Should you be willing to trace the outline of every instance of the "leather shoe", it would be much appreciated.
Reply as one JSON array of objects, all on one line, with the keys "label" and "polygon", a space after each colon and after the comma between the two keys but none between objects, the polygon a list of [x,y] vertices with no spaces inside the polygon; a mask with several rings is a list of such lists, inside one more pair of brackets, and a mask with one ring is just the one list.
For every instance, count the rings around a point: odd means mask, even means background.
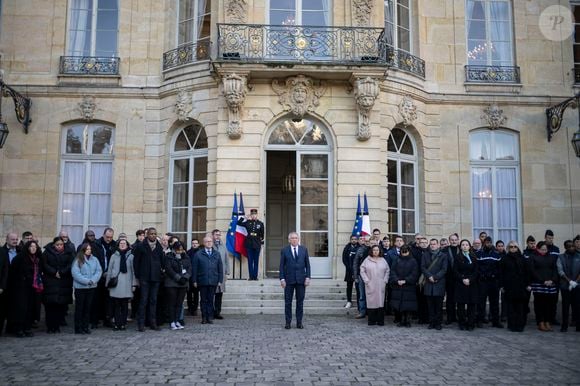
[{"label": "leather shoe", "polygon": [[156,331],[160,331],[160,328],[156,325],[151,325],[150,329]]},{"label": "leather shoe", "polygon": [[138,332],[145,332],[145,330],[144,326],[139,326],[137,329]]},{"label": "leather shoe", "polygon": [[303,329],[304,327],[302,323],[298,324],[297,325],[298,330],[299,329]]},{"label": "leather shoe", "polygon": [[207,322],[204,318],[201,322],[201,324],[207,324]]},{"label": "leather shoe", "polygon": [[357,314],[359,315],[355,316],[355,319],[363,319],[367,316],[361,314]]},{"label": "leather shoe", "polygon": [[214,319],[221,320],[225,319],[222,317],[224,316],[218,315],[214,316]]},{"label": "leather shoe", "polygon": [[495,328],[504,328],[503,324],[499,322],[495,322],[497,323],[493,323],[492,326]]},{"label": "leather shoe", "polygon": [[291,329],[291,325],[288,323],[286,324],[285,325],[285,329]]},{"label": "leather shoe", "polygon": [[567,332],[568,330],[568,328],[566,327],[561,327],[560,330],[560,332]]},{"label": "leather shoe", "polygon": [[213,321],[209,319],[205,321],[207,322],[205,323],[209,324],[213,324]]}]

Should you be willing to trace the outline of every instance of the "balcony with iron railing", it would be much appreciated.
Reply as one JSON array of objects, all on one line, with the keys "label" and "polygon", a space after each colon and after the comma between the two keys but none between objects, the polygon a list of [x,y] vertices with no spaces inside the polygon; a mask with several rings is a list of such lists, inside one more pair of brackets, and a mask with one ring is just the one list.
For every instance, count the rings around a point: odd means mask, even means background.
[{"label": "balcony with iron railing", "polygon": [[211,42],[208,40],[202,40],[181,45],[175,49],[168,51],[163,54],[163,71],[171,70],[171,69],[192,63],[208,60],[210,59]]},{"label": "balcony with iron railing", "polygon": [[59,74],[63,75],[86,76],[119,76],[119,68],[120,58],[118,57],[78,56],[60,56]]},{"label": "balcony with iron railing", "polygon": [[520,84],[520,68],[517,66],[499,66],[477,65],[465,65],[465,78],[467,83],[517,84]]}]

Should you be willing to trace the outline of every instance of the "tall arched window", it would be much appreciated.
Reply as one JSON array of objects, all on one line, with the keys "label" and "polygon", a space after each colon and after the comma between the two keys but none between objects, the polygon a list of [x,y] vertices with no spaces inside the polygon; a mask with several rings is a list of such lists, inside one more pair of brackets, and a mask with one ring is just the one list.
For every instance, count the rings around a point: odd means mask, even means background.
[{"label": "tall arched window", "polygon": [[501,240],[505,242],[519,239],[520,219],[520,184],[519,142],[517,133],[506,130],[498,130],[481,129],[470,132],[470,152],[471,182],[473,213],[473,234],[475,238],[484,231],[495,240]]},{"label": "tall arched window", "polygon": [[388,141],[388,159],[387,163],[388,171],[387,181],[388,185],[388,234],[393,235],[397,234],[403,236],[407,242],[414,239],[414,234],[418,232],[419,211],[418,210],[418,161],[416,145],[412,137],[402,128],[395,127],[391,131]]},{"label": "tall arched window", "polygon": [[206,133],[202,126],[198,124],[192,124],[178,131],[172,141],[168,198],[169,203],[168,218],[168,225],[169,231],[175,234],[183,241],[190,245],[193,238],[197,238],[201,241],[206,232],[207,190],[207,179],[208,145]]},{"label": "tall arched window", "polygon": [[92,229],[99,238],[106,227],[111,225],[111,201],[114,139],[114,128],[103,124],[87,124],[81,123],[72,125],[62,131],[61,179],[58,223],[60,227],[68,232],[71,240],[77,245],[83,241],[85,230]]}]

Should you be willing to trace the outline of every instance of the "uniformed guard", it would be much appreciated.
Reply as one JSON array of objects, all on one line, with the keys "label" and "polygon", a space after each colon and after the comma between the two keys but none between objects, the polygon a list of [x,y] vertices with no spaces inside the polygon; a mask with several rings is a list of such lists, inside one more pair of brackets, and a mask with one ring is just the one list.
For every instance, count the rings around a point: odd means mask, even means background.
[{"label": "uniformed guard", "polygon": [[238,220],[238,224],[246,228],[247,232],[247,236],[245,242],[245,246],[247,250],[249,276],[249,280],[258,280],[258,265],[261,246],[264,241],[264,223],[257,219],[257,209],[250,209],[250,218],[246,220],[243,216]]}]

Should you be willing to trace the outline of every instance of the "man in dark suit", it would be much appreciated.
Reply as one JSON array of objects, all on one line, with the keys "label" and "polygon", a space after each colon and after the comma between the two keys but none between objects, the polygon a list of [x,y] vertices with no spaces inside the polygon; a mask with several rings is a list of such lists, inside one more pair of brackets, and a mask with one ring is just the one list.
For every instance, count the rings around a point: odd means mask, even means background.
[{"label": "man in dark suit", "polygon": [[213,324],[214,314],[214,300],[217,287],[223,284],[224,276],[223,263],[218,251],[213,248],[213,239],[210,234],[203,239],[204,246],[197,251],[194,256],[192,266],[192,278],[194,287],[199,288],[201,300],[202,324]]},{"label": "man in dark suit", "polygon": [[290,245],[286,246],[281,250],[280,271],[280,275],[281,287],[284,288],[285,300],[285,315],[286,323],[285,328],[290,330],[292,315],[292,302],[295,291],[296,293],[296,312],[297,328],[302,329],[303,305],[305,294],[305,287],[310,284],[310,264],[308,251],[306,247],[299,245],[299,235],[295,232],[291,232],[288,237]]}]

